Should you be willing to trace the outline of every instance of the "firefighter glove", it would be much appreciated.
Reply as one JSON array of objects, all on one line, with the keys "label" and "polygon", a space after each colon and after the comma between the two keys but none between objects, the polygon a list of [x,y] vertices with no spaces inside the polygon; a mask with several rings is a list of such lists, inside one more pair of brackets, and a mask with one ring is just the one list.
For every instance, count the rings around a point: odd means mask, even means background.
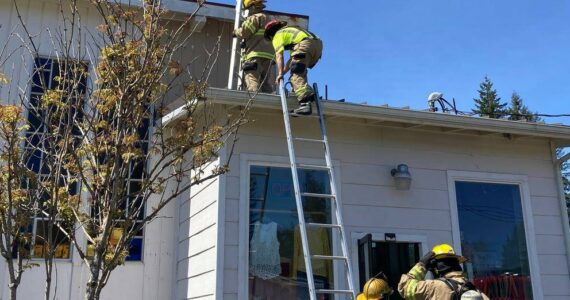
[{"label": "firefighter glove", "polygon": [[430,251],[421,258],[419,262],[423,264],[426,269],[429,269],[434,266],[433,265],[435,261],[435,253],[432,251]]}]

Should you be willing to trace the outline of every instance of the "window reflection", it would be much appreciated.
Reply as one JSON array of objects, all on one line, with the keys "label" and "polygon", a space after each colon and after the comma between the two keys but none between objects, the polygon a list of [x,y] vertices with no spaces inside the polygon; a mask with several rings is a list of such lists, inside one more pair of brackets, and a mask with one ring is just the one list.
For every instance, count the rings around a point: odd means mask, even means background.
[{"label": "window reflection", "polygon": [[532,288],[529,267],[520,190],[518,185],[466,182],[456,182],[457,199],[461,240],[463,254],[471,260],[466,265],[466,270],[470,278],[478,287],[492,299],[532,299]]},{"label": "window reflection", "polygon": [[[258,300],[267,299],[309,299],[304,261],[292,180],[291,170],[287,168],[252,166],[250,170],[250,212],[249,247],[249,298]],[[299,181],[302,192],[325,194],[330,194],[330,189],[328,175],[326,171],[304,170],[299,170]],[[323,223],[331,223],[331,202],[327,199],[305,197],[302,201],[306,222]],[[330,229],[314,228],[307,228],[311,254],[318,255],[332,255],[332,238]],[[314,279],[316,288],[333,289],[333,263],[329,261],[315,260],[313,264]],[[328,295],[319,295],[321,299],[333,299]]]}]

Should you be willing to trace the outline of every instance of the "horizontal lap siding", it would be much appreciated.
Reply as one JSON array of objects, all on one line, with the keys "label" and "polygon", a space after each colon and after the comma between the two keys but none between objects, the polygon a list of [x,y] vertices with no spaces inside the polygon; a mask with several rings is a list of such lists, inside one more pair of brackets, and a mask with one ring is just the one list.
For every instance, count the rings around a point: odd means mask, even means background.
[{"label": "horizontal lap siding", "polygon": [[[218,235],[218,205],[220,186],[220,178],[214,178],[203,183],[192,187],[188,200],[184,199],[180,205],[179,218],[179,226],[180,226],[178,247],[177,290],[177,299],[214,299],[216,284],[217,243]],[[215,166],[211,166],[205,170],[205,174],[209,174]]]},{"label": "horizontal lap siding", "polygon": [[[485,137],[436,134],[416,131],[357,125],[332,120],[328,122],[332,156],[334,160],[340,162],[338,173],[343,204],[344,221],[348,232],[355,234],[371,232],[397,232],[401,234],[426,236],[429,248],[436,243],[452,242],[451,216],[446,171],[451,170],[528,175],[537,245],[537,254],[545,296],[551,300],[559,296],[570,297],[570,282],[567,268],[555,179],[548,141],[534,140],[509,140],[499,135]],[[289,157],[280,114],[264,113],[252,115],[256,122],[243,127],[234,154],[252,154]],[[226,219],[226,235],[225,263],[225,296],[232,300],[237,297],[237,288],[232,283],[238,280],[237,268],[239,243],[233,236],[240,221],[238,212],[240,188],[239,183],[240,163],[237,155],[230,165],[231,170],[226,191],[227,204]],[[397,191],[389,171],[400,163],[408,163],[413,178],[410,191]],[[292,120],[297,136],[317,138],[319,133],[314,121],[302,120]],[[322,159],[322,147],[300,142],[296,147],[297,157]],[[556,282],[556,288],[546,281],[551,279]]]}]

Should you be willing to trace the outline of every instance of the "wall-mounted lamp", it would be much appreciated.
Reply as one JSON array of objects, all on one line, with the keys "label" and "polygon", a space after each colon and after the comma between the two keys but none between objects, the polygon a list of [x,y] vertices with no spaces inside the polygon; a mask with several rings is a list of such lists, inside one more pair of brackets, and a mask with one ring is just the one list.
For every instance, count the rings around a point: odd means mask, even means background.
[{"label": "wall-mounted lamp", "polygon": [[409,190],[411,185],[412,178],[407,165],[405,164],[401,164],[396,167],[396,168],[391,170],[391,174],[394,178],[397,191],[398,190]]}]

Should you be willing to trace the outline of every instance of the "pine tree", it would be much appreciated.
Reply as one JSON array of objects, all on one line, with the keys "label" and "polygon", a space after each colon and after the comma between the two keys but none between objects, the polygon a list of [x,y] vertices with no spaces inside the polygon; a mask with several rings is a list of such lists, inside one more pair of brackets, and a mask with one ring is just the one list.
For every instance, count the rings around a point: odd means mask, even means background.
[{"label": "pine tree", "polygon": [[514,121],[524,120],[528,122],[537,122],[541,119],[531,112],[526,105],[524,105],[523,100],[517,92],[513,91],[511,98],[511,104],[507,111],[509,120],[516,120]]},{"label": "pine tree", "polygon": [[478,91],[479,95],[479,99],[474,99],[476,108],[471,111],[476,114],[482,117],[497,118],[502,118],[506,113],[506,109],[507,103],[501,103],[501,98],[497,96],[497,91],[493,88],[493,84],[489,78],[485,75],[484,81],[480,84],[480,88]]}]

